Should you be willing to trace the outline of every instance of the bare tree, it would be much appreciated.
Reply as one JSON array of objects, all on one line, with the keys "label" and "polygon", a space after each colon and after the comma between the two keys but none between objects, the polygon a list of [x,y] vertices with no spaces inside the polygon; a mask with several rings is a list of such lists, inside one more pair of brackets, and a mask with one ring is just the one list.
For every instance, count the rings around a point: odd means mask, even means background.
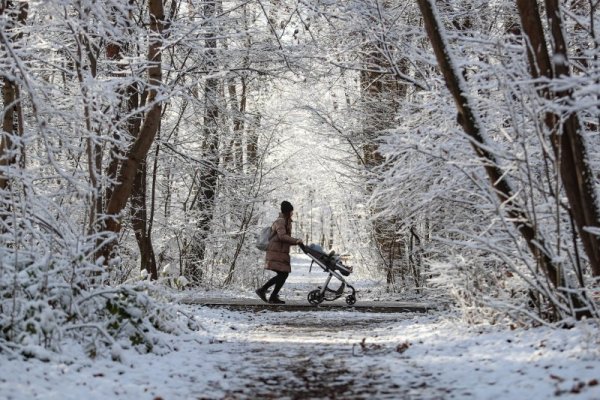
[{"label": "bare tree", "polygon": [[[214,209],[214,202],[216,195],[218,170],[219,166],[219,154],[218,150],[219,140],[219,89],[220,81],[215,75],[218,67],[217,60],[217,29],[214,25],[207,32],[205,43],[207,60],[206,65],[208,76],[206,80],[204,95],[204,103],[205,109],[203,135],[203,151],[205,163],[202,168],[198,182],[197,191],[192,208],[197,212],[197,218],[196,231],[192,239],[191,248],[191,259],[186,272],[192,281],[197,282],[202,278],[201,262],[204,260],[206,251],[206,241],[210,232]],[[216,25],[215,19],[221,4],[218,0],[205,0],[203,6],[203,12],[208,24]]]},{"label": "bare tree", "polygon": [[[600,228],[600,213],[595,194],[595,179],[589,164],[589,158],[582,132],[583,128],[576,111],[570,111],[559,113],[548,111],[543,118],[550,135],[555,157],[560,169],[560,174],[573,216],[594,276],[600,276],[600,237],[585,228]],[[548,53],[544,30],[537,1],[516,0],[523,29],[528,41],[527,50],[531,74],[534,79],[543,77],[549,80],[569,78],[570,74],[569,61],[560,6],[557,0],[546,0],[545,4],[553,51],[552,57]],[[539,91],[544,98],[551,101],[564,101],[568,104],[574,100],[572,89],[553,90],[547,85],[543,85]]]},{"label": "bare tree", "polygon": [[[501,168],[491,146],[487,143],[484,129],[471,103],[463,76],[458,70],[452,58],[443,32],[443,28],[436,13],[435,7],[431,0],[418,0],[424,24],[446,84],[454,100],[458,113],[458,119],[466,134],[471,138],[470,142],[476,154],[482,161],[490,183],[510,220],[514,221],[515,227],[527,244],[533,257],[538,261],[547,277],[558,291],[562,291],[569,283],[564,281],[561,269],[551,257],[552,253],[546,242],[536,229],[534,223],[521,204],[517,202],[514,190],[509,183],[505,172]],[[565,295],[571,300],[574,307],[574,315],[579,318],[590,315],[579,297],[572,295],[567,288]]]},{"label": "bare tree", "polygon": [[[134,182],[140,166],[144,161],[158,131],[160,125],[162,106],[162,100],[159,96],[159,92],[162,81],[162,33],[164,25],[164,10],[162,0],[149,0],[148,5],[150,24],[150,39],[148,51],[148,85],[146,101],[148,109],[138,135],[127,153],[118,175],[118,182],[108,202],[106,213],[114,217],[107,221],[106,228],[115,233],[120,232],[121,226],[118,220],[129,199],[134,188]],[[112,246],[107,246],[104,253],[108,258]]]}]

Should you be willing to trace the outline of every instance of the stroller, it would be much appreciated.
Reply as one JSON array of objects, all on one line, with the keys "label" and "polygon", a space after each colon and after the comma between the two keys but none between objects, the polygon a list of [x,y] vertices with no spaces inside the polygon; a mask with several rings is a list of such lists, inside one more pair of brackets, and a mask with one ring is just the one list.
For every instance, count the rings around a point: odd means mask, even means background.
[{"label": "stroller", "polygon": [[[344,276],[348,276],[352,271],[352,267],[344,265],[338,255],[333,251],[329,253],[324,252],[320,246],[312,244],[310,246],[300,245],[301,250],[312,259],[311,266],[315,263],[321,267],[328,275],[324,286],[323,286],[308,293],[308,302],[313,305],[317,305],[324,301],[332,301],[340,298],[343,294],[346,286],[352,290],[352,293],[346,296],[346,304],[353,305],[356,301],[356,289],[345,281]],[[339,288],[335,290],[329,288],[328,286],[333,276],[340,280],[341,284]]]}]

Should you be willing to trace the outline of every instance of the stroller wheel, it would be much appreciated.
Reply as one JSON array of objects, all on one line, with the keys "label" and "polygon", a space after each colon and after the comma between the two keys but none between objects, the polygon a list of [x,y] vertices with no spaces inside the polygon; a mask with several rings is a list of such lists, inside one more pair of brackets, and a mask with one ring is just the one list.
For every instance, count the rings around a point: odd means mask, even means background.
[{"label": "stroller wheel", "polygon": [[348,305],[352,305],[356,303],[356,298],[355,296],[351,294],[346,297],[346,302]]},{"label": "stroller wheel", "polygon": [[308,293],[308,302],[312,305],[316,305],[320,304],[323,300],[320,290],[314,290]]}]

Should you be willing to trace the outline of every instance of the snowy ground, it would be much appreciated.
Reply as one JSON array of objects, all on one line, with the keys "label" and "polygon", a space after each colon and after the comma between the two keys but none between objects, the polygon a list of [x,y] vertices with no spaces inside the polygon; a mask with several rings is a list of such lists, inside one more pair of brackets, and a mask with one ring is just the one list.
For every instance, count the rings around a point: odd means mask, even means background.
[{"label": "snowy ground", "polygon": [[[200,323],[201,329],[197,332],[169,338],[172,351],[163,355],[123,352],[122,361],[86,358],[77,346],[65,346],[63,355],[49,362],[10,360],[0,353],[0,399],[269,399],[529,399],[600,399],[600,341],[597,324],[581,323],[571,330],[554,330],[547,328],[515,330],[491,326],[467,327],[443,314],[378,314],[349,311],[299,312],[241,312],[190,306],[183,309]],[[289,282],[287,295],[303,291],[312,284],[298,278]]]}]

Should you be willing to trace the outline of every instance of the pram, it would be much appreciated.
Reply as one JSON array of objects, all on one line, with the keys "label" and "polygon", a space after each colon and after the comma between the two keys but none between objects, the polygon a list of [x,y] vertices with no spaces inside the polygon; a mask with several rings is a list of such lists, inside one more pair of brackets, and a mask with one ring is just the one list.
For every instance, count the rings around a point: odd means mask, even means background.
[{"label": "pram", "polygon": [[[320,246],[312,244],[310,246],[300,245],[301,250],[312,259],[311,268],[314,262],[321,267],[328,275],[324,286],[323,286],[308,293],[308,302],[313,305],[317,305],[324,301],[332,301],[341,297],[347,287],[351,289],[352,293],[346,296],[346,304],[353,305],[356,301],[356,289],[345,281],[344,277],[352,273],[352,267],[344,265],[340,256],[336,255],[333,250],[329,253],[324,252]],[[339,288],[335,290],[329,288],[329,284],[333,276],[342,282]]]}]

